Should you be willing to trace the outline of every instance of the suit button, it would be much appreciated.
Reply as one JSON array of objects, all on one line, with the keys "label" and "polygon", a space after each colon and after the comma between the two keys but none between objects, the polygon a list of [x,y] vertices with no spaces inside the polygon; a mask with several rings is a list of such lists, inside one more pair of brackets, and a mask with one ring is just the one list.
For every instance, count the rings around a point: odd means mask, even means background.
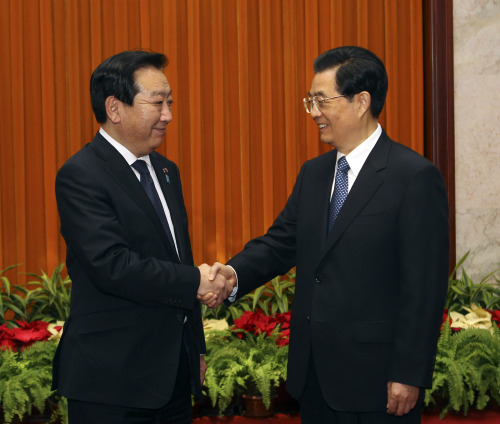
[{"label": "suit button", "polygon": [[321,284],[323,281],[324,277],[322,275],[318,275],[315,280],[315,281],[317,284]]},{"label": "suit button", "polygon": [[309,323],[310,321],[310,316],[306,316],[306,319]]},{"label": "suit button", "polygon": [[184,314],[182,313],[178,313],[177,316],[177,320],[180,322],[184,322]]}]

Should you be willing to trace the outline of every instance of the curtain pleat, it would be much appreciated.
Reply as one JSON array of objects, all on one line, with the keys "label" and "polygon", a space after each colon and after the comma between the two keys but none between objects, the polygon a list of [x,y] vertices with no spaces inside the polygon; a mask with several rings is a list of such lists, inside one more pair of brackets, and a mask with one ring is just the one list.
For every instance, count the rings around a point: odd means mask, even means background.
[{"label": "curtain pleat", "polygon": [[285,204],[301,165],[306,160],[328,151],[330,147],[320,144],[316,125],[303,111],[302,99],[307,93],[314,75],[312,65],[317,55],[330,48],[342,45],[360,45],[371,49],[385,61],[389,77],[389,94],[380,121],[393,138],[419,152],[423,153],[423,58],[422,1],[371,0],[0,0],[0,81],[3,98],[0,104],[0,190],[0,269],[16,263],[24,263],[17,271],[50,271],[65,258],[65,245],[60,235],[53,182],[58,168],[92,138],[99,127],[94,120],[90,104],[89,81],[93,69],[104,59],[122,50],[143,48],[165,53],[171,61],[165,72],[173,90],[174,116],[163,145],[157,150],[179,164],[189,219],[194,256],[197,263],[226,260],[238,252],[249,239],[265,232]]}]

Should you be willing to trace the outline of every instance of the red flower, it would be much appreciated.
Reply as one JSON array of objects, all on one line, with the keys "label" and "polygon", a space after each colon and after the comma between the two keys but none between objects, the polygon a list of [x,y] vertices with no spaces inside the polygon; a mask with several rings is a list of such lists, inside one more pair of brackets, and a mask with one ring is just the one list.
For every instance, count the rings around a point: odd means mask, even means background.
[{"label": "red flower", "polygon": [[[280,346],[288,344],[289,329],[290,325],[289,326],[291,312],[283,313],[276,313],[270,316],[265,315],[260,309],[254,312],[250,311],[245,311],[240,318],[234,320],[234,328],[248,332],[255,335],[262,333],[269,335],[275,330],[276,326],[280,325],[280,333],[276,343]],[[243,332],[238,332],[237,335],[240,339],[243,337]]]},{"label": "red flower", "polygon": [[7,339],[0,339],[0,350],[4,351],[9,350],[16,350],[17,345],[11,340]]},{"label": "red flower", "polygon": [[250,311],[245,311],[240,317],[240,318],[234,320],[235,327],[238,328],[243,329],[247,331],[250,331],[251,324],[250,321],[253,315],[254,314]]},{"label": "red flower", "polygon": [[287,337],[280,337],[277,341],[278,348],[279,347],[283,347],[289,344],[289,338]]},{"label": "red flower", "polygon": [[277,341],[277,344],[280,348],[289,344],[289,340],[290,330],[289,328],[285,330],[280,332],[279,337]]},{"label": "red flower", "polygon": [[48,340],[51,334],[47,330],[48,323],[41,321],[34,321],[30,323],[22,321],[15,321],[20,326],[17,328],[8,328],[6,324],[0,326],[0,345],[3,350],[8,349],[16,350],[19,348],[23,349],[37,341],[41,341]]},{"label": "red flower", "polygon": [[488,312],[490,312],[492,316],[492,321],[496,321],[500,326],[500,310],[488,310]]},{"label": "red flower", "polygon": [[270,321],[270,317],[263,314],[261,310],[258,310],[255,314],[253,320],[253,324],[255,328],[254,333],[255,334],[257,334],[261,332],[266,332],[264,333],[270,334],[274,329],[276,325],[276,322],[272,322]]}]

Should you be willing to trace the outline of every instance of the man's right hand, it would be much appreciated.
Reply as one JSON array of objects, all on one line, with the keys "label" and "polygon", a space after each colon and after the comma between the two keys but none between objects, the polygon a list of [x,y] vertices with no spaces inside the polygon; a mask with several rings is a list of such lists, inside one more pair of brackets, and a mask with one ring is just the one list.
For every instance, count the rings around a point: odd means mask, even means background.
[{"label": "man's right hand", "polygon": [[236,276],[232,268],[217,262],[210,268],[208,277],[210,281],[215,281],[222,276],[228,283],[226,295],[222,299],[214,293],[209,292],[203,295],[199,293],[198,298],[201,302],[211,308],[214,308],[222,304],[225,299],[230,295],[237,282]]},{"label": "man's right hand", "polygon": [[211,280],[215,279],[217,275],[222,275],[231,285],[231,291],[236,285],[236,275],[232,267],[216,262],[211,266],[209,273],[209,279]]},{"label": "man's right hand", "polygon": [[[211,268],[206,264],[199,265],[200,275],[200,284],[197,297],[205,304],[212,308],[214,308],[222,304],[232,292],[234,286],[225,277],[225,273],[212,272],[213,267]],[[235,276],[233,281],[236,281]]]}]

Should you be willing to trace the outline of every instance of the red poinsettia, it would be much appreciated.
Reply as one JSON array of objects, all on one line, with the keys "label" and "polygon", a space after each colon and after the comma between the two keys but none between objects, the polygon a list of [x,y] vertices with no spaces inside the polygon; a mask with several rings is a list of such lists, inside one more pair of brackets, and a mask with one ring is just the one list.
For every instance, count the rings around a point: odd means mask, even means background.
[{"label": "red poinsettia", "polygon": [[0,328],[0,350],[4,351],[7,350],[16,350],[17,346],[17,344],[6,336],[4,332],[4,328],[6,328],[6,324],[3,324]]},{"label": "red poinsettia", "polygon": [[[234,320],[234,328],[243,330],[249,333],[256,335],[260,333],[264,333],[270,336],[275,329],[279,324],[279,333],[277,343],[280,347],[288,344],[288,339],[290,331],[290,320],[291,312],[283,313],[276,313],[269,316],[265,315],[260,309],[256,311],[245,311],[240,318]],[[237,337],[242,338],[243,334],[239,332]]]},{"label": "red poinsettia", "polygon": [[34,321],[29,323],[22,321],[15,321],[19,327],[15,328],[10,328],[4,323],[0,328],[0,348],[3,350],[10,349],[14,350],[23,349],[37,341],[46,341],[52,335],[47,329],[49,323],[42,321]]},{"label": "red poinsettia", "polygon": [[290,328],[279,333],[279,336],[276,343],[280,348],[289,344],[289,342]]},{"label": "red poinsettia", "polygon": [[500,310],[487,310],[492,316],[491,320],[497,322],[497,326],[498,324],[500,327]]},{"label": "red poinsettia", "polygon": [[451,327],[452,320],[448,313],[449,311],[448,309],[444,309],[442,319],[441,326],[440,328],[442,329],[444,325],[444,324],[448,319],[448,323]]}]

